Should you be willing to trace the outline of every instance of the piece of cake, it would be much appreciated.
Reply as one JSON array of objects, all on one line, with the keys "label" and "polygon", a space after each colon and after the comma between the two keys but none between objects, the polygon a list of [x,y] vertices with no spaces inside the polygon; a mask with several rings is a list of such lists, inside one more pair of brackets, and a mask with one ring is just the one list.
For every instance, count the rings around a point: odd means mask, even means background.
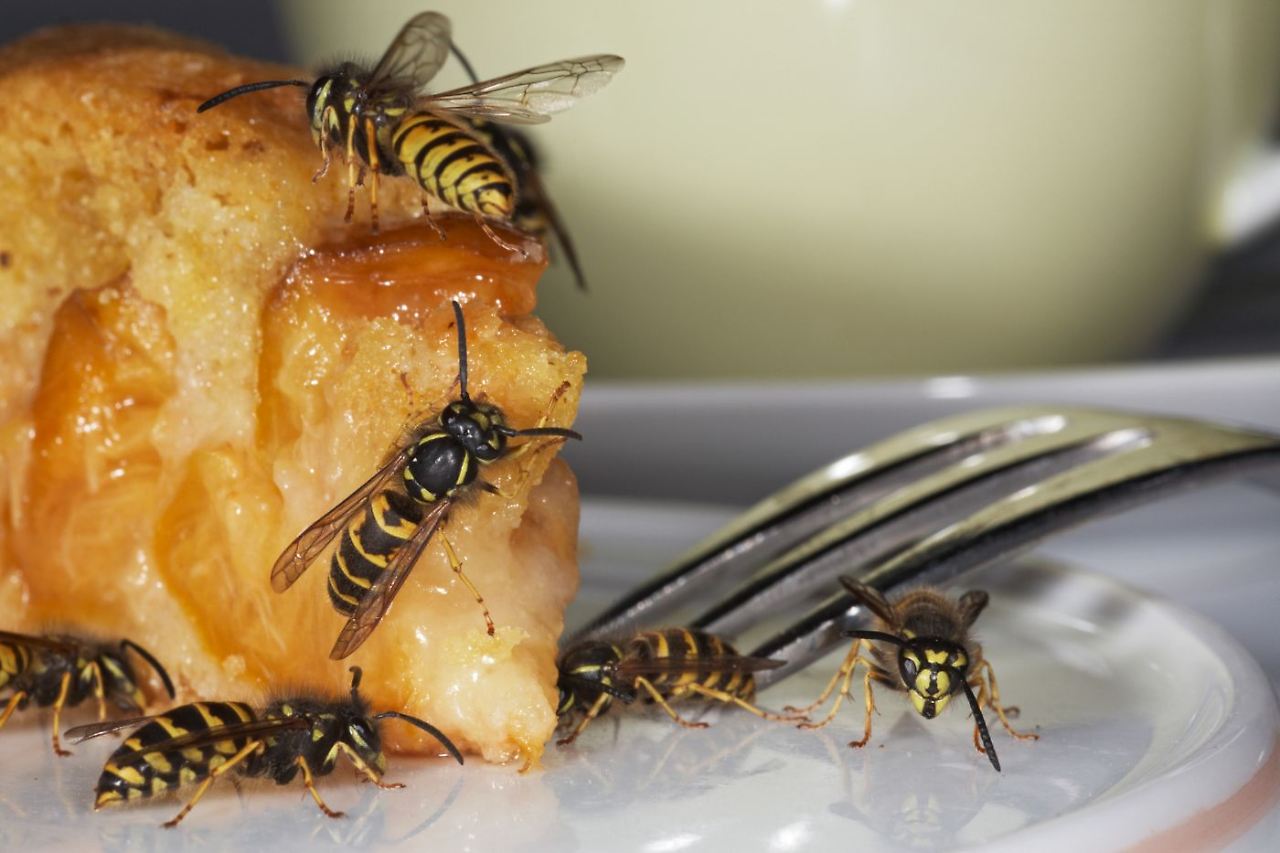
[{"label": "piece of cake", "polygon": [[[564,608],[576,590],[577,489],[554,441],[538,439],[530,451],[489,465],[482,474],[501,494],[474,491],[451,511],[446,534],[493,614],[498,632],[490,638],[476,602],[450,569],[439,541],[431,541],[382,624],[349,660],[330,661],[327,654],[345,620],[328,602],[326,556],[283,595],[271,592],[270,565],[293,537],[372,474],[406,425],[432,415],[457,393],[457,333],[449,299],[458,298],[466,312],[471,394],[503,408],[511,426],[572,425],[585,368],[583,355],[565,351],[531,313],[545,256],[539,244],[503,230],[525,253],[501,249],[464,216],[436,216],[445,240],[423,221],[422,192],[410,179],[384,180],[380,191],[381,234],[371,235],[363,192],[352,224],[342,222],[348,196],[341,162],[313,184],[320,161],[303,108],[304,91],[292,88],[255,93],[198,116],[195,105],[232,85],[297,73],[229,56],[207,45],[140,28],[78,27],[43,31],[0,51],[0,186],[5,198],[0,214],[0,463],[5,487],[0,493],[0,627],[23,631],[54,623],[132,639],[152,650],[175,677],[180,699],[254,700],[305,689],[340,695],[352,663],[364,666],[364,691],[375,710],[400,709],[435,723],[465,751],[496,761],[537,759],[554,729],[555,654]],[[391,750],[436,752],[438,747],[412,727],[384,726]]]}]

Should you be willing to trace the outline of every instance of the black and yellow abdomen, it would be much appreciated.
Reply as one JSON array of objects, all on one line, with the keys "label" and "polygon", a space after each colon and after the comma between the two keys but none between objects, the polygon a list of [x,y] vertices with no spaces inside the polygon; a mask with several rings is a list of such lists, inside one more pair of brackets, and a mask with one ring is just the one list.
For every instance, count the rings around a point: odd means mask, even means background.
[{"label": "black and yellow abdomen", "polygon": [[395,553],[407,543],[418,526],[422,511],[414,500],[397,492],[385,491],[370,499],[362,512],[354,517],[343,532],[338,548],[332,554],[328,589],[333,608],[346,615],[352,614],[378,577],[385,571]]},{"label": "black and yellow abdomen", "polygon": [[656,671],[647,679],[663,696],[676,697],[688,692],[693,685],[726,693],[744,699],[751,699],[756,691],[752,673],[712,666],[699,666],[696,661],[723,660],[739,656],[735,649],[719,637],[702,631],[679,628],[642,632],[627,645],[625,660],[640,662],[651,660],[674,661],[687,660],[690,666]]},{"label": "black and yellow abdomen", "polygon": [[[244,703],[221,702],[199,702],[178,707],[157,717],[131,734],[107,761],[96,786],[95,809],[113,801],[147,798],[208,777],[212,770],[232,757],[247,745],[248,737],[232,736],[203,745],[163,751],[147,752],[148,747],[179,737],[198,734],[217,727],[246,723],[256,719],[252,708]],[[255,775],[251,766],[241,765],[247,775]]]},{"label": "black and yellow abdomen", "polygon": [[391,153],[404,171],[414,177],[426,191],[451,206],[469,212],[509,221],[514,212],[516,200],[515,184],[506,165],[469,131],[430,112],[419,112],[400,121],[391,135]]}]

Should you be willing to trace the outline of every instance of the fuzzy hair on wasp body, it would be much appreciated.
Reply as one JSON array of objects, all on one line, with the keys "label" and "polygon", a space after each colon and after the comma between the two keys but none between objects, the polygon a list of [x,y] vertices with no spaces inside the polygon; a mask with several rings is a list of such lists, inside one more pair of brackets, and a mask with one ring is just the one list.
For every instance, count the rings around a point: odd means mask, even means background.
[{"label": "fuzzy hair on wasp body", "polygon": [[450,509],[478,489],[496,493],[496,488],[478,477],[482,467],[521,452],[528,443],[513,451],[507,444],[512,437],[580,439],[578,432],[560,427],[511,428],[499,406],[472,398],[469,393],[465,318],[459,302],[452,301],[458,339],[458,396],[436,415],[410,427],[376,472],[362,485],[304,530],[281,554],[271,569],[271,584],[276,593],[285,591],[326,551],[335,538],[340,539],[330,558],[328,592],[332,608],[348,618],[329,655],[340,660],[355,652],[379,624],[428,543],[438,535],[450,567],[479,604],[489,635],[496,629],[483,597],[466,574],[444,531]]},{"label": "fuzzy hair on wasp body", "polygon": [[466,123],[468,119],[521,124],[541,123],[604,86],[625,64],[619,56],[599,54],[549,63],[431,95],[424,90],[446,61],[452,44],[449,18],[435,12],[424,12],[408,21],[373,68],[349,60],[325,70],[314,80],[272,80],[243,84],[211,97],[196,109],[202,113],[240,95],[282,86],[307,87],[306,112],[324,162],[315,179],[327,173],[332,150],[341,151],[348,168],[348,222],[354,211],[355,190],[368,171],[372,228],[378,230],[378,177],[411,176],[425,192],[448,206],[472,215],[490,238],[510,251],[521,251],[494,233],[487,221],[510,224],[516,207],[517,184],[510,167]]},{"label": "fuzzy hair on wasp body", "polygon": [[[876,589],[844,576],[839,581],[858,603],[868,608],[877,618],[872,630],[847,630],[844,635],[853,639],[849,652],[817,700],[804,708],[790,707],[786,710],[806,715],[825,703],[839,684],[840,690],[828,714],[821,721],[800,723],[801,728],[821,728],[832,721],[850,690],[857,667],[864,667],[865,720],[863,738],[849,743],[851,747],[862,747],[869,741],[875,704],[871,684],[873,680],[907,693],[917,714],[931,720],[947,706],[954,695],[964,694],[974,718],[974,747],[986,756],[997,772],[1001,769],[981,708],[988,707],[995,711],[1005,729],[1016,739],[1038,739],[1038,735],[1020,733],[1008,722],[1018,709],[1002,705],[995,673],[968,631],[990,601],[985,591],[972,590],[955,599],[938,590],[924,586],[910,591],[891,603]],[[871,658],[861,654],[863,643],[874,644]]]},{"label": "fuzzy hair on wasp body", "polygon": [[387,767],[377,724],[384,719],[397,719],[417,727],[437,740],[460,765],[464,761],[459,751],[441,731],[427,722],[394,710],[371,714],[359,693],[362,669],[353,665],[349,698],[323,699],[305,695],[279,699],[259,709],[242,702],[208,701],[183,705],[157,715],[73,728],[65,734],[79,742],[127,728],[134,728],[106,762],[95,789],[95,810],[114,803],[138,801],[199,784],[191,799],[164,827],[173,828],[189,813],[218,778],[234,770],[239,776],[267,778],[279,785],[289,784],[299,775],[320,811],[333,819],[344,815],[326,805],[315,785],[315,778],[330,774],[344,754],[357,771],[380,788],[399,788],[403,785],[381,781]]},{"label": "fuzzy hair on wasp body", "polygon": [[156,658],[138,644],[126,638],[114,643],[66,633],[29,635],[0,631],[0,690],[10,691],[8,696],[0,699],[0,729],[15,711],[25,709],[32,701],[39,707],[53,707],[52,747],[59,756],[71,755],[61,745],[59,737],[61,714],[64,708],[77,706],[91,697],[97,701],[99,720],[106,720],[108,702],[127,712],[140,713],[146,705],[138,677],[129,658],[130,651],[148,664],[159,677],[170,699],[174,698],[175,690],[169,676]]}]

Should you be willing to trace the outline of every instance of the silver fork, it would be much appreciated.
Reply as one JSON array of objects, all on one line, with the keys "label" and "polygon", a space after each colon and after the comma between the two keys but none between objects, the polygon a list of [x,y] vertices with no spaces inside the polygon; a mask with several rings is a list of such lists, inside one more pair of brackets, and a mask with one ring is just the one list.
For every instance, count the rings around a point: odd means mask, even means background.
[{"label": "silver fork", "polygon": [[[1231,476],[1247,475],[1274,489],[1280,484],[1280,435],[1196,420],[1064,406],[1025,406],[974,411],[916,427],[824,466],[758,503],[580,629],[570,642],[660,625],[689,625],[734,638],[767,619],[803,606],[836,587],[835,576],[846,573],[885,592],[918,583],[938,584],[979,566],[1013,557],[1050,535],[1110,513]],[[761,688],[797,672],[842,642],[842,632],[863,622],[865,615],[851,597],[842,592],[830,596],[749,652],[752,656],[782,658],[785,666],[756,674]]]}]

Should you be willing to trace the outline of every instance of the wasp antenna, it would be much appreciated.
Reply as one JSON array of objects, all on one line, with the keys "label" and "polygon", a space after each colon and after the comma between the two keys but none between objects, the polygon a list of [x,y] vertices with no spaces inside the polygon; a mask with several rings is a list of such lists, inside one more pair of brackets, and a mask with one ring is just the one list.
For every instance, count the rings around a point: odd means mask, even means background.
[{"label": "wasp antenna", "polygon": [[451,41],[450,50],[454,56],[463,67],[473,84],[479,83],[480,81],[473,67],[465,55]]},{"label": "wasp antenna", "polygon": [[418,718],[396,711],[385,711],[374,716],[373,719],[378,720],[389,718],[399,719],[423,730],[439,741],[460,765],[464,763],[462,754],[448,737],[436,727]]},{"label": "wasp antenna", "polygon": [[297,80],[273,80],[247,84],[228,90],[209,99],[197,107],[197,112],[202,113],[240,95],[272,88],[287,86],[296,86],[308,88],[313,84],[309,81]]},{"label": "wasp antenna", "polygon": [[986,755],[997,772],[1001,772],[1001,767],[992,742],[983,714],[971,687],[966,680],[961,682],[972,711]]},{"label": "wasp antenna", "polygon": [[554,436],[582,440],[581,434],[571,429],[555,427],[538,427],[518,430],[507,428],[500,428],[496,430],[509,437],[524,436]]},{"label": "wasp antenna", "polygon": [[176,695],[174,686],[166,670],[152,654],[135,642],[125,639],[120,644],[121,650],[131,649],[146,661],[149,665],[159,676],[170,699],[174,699]]},{"label": "wasp antenna", "polygon": [[458,335],[459,378],[461,399],[469,402],[468,385],[468,367],[466,337],[464,316],[460,305],[456,300],[452,300],[451,304],[455,315]]},{"label": "wasp antenna", "polygon": [[350,690],[353,702],[358,703],[358,691],[362,678],[363,673],[361,667],[357,665],[350,666],[348,671],[352,674],[352,678]]},{"label": "wasp antenna", "polygon": [[841,633],[844,637],[886,642],[901,646],[907,645],[907,641],[900,637],[883,632],[870,630],[848,630]]}]

